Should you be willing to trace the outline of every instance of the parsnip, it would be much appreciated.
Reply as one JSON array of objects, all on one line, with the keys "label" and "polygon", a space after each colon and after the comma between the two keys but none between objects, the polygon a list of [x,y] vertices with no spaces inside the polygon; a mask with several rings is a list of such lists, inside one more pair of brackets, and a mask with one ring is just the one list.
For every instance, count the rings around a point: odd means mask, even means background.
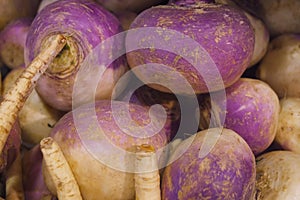
[{"label": "parsnip", "polygon": [[43,154],[43,158],[45,162],[46,168],[47,169],[55,187],[58,199],[61,200],[80,200],[82,199],[80,191],[76,180],[71,169],[64,156],[59,146],[51,137],[48,137],[43,139],[40,143],[41,150]]},{"label": "parsnip", "polygon": [[5,144],[10,131],[16,119],[19,112],[23,106],[27,98],[31,92],[34,88],[38,79],[39,79],[40,75],[44,73],[49,65],[52,61],[58,54],[66,44],[66,39],[61,35],[57,35],[50,38],[47,45],[37,56],[29,65],[19,78],[17,79],[16,84],[9,92],[4,95],[3,100],[0,105],[0,151],[1,153]]}]

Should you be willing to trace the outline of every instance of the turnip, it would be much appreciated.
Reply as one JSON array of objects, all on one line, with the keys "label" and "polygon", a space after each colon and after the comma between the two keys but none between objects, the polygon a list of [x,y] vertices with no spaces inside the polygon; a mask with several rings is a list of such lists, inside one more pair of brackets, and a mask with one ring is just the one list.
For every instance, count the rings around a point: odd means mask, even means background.
[{"label": "turnip", "polygon": [[[261,80],[246,78],[242,78],[226,89],[226,99],[217,99],[212,102],[209,96],[205,95],[202,100],[200,97],[200,111],[201,115],[200,120],[200,128],[207,129],[211,119],[216,120],[221,117],[225,117],[224,127],[234,130],[237,133],[246,141],[256,156],[268,148],[273,141],[277,130],[280,108],[279,100],[276,94],[271,87]],[[211,116],[210,108],[211,104],[221,107],[214,112],[214,116]],[[226,111],[221,109],[225,107],[224,104],[226,104]]]},{"label": "turnip", "polygon": [[275,38],[270,42],[268,50],[265,56],[261,61],[258,67],[257,76],[262,80],[268,83],[274,90],[280,98],[287,97],[300,97],[300,81],[299,77],[300,71],[300,60],[299,62],[300,54],[300,47],[299,49],[300,41],[300,36],[297,34],[284,34]]},{"label": "turnip", "polygon": [[10,23],[1,31],[0,36],[0,58],[6,66],[12,69],[13,68],[21,67],[24,63],[24,51],[25,43],[28,31],[31,24],[32,20],[31,18],[20,18]]},{"label": "turnip", "polygon": [[[42,76],[37,83],[36,90],[45,102],[52,107],[59,110],[68,111],[72,109],[72,98],[73,88],[76,76],[84,61],[87,55],[91,54],[93,49],[102,42],[107,39],[118,33],[122,30],[120,23],[114,15],[95,2],[87,0],[61,0],[50,4],[40,11],[35,18],[30,28],[26,42],[25,55],[25,63],[29,63],[44,46],[44,41],[53,35],[60,33],[64,35],[68,43],[60,54],[51,64],[48,70]],[[101,69],[105,70],[96,90],[95,95],[95,99],[107,99],[111,98],[112,91],[118,79],[127,69],[126,61],[124,56],[117,59],[109,66],[104,66],[101,59],[109,57],[115,53],[116,49],[110,46],[95,56],[99,59],[90,67],[95,71]],[[122,48],[122,41],[115,41],[115,48]]]},{"label": "turnip", "polygon": [[[28,97],[23,107],[20,111],[18,117],[20,125],[22,132],[22,140],[24,145],[31,146],[39,143],[42,138],[49,136],[50,132],[57,121],[61,118],[64,113],[54,109],[46,104],[37,93],[35,88]],[[18,69],[13,69],[8,73],[3,81],[3,94],[5,94],[10,88],[14,86],[16,80],[23,72],[25,68],[20,68]]]},{"label": "turnip", "polygon": [[41,140],[40,147],[43,154],[43,160],[46,168],[50,175],[49,179],[50,178],[53,183],[55,187],[56,196],[60,199],[82,200],[78,185],[75,179],[70,167],[65,158],[59,146],[53,139],[49,137],[50,138],[45,138]]},{"label": "turnip", "polygon": [[285,98],[280,100],[281,108],[279,116],[279,120],[278,127],[276,135],[275,140],[282,148],[288,150],[298,153],[300,153],[300,126],[299,122],[300,118],[300,98]]},{"label": "turnip", "polygon": [[169,0],[168,4],[175,4],[181,6],[186,6],[190,5],[193,6],[197,6],[198,3],[213,3],[216,1],[212,0]]},{"label": "turnip", "polygon": [[256,180],[256,200],[270,200],[274,199],[279,200],[295,200],[299,199],[300,193],[299,186],[300,174],[299,170],[300,166],[300,155],[293,152],[287,151],[274,151],[263,154],[256,158],[257,165],[256,167],[257,171]]},{"label": "turnip", "polygon": [[233,0],[246,9],[250,11],[258,17],[263,20],[267,27],[272,37],[287,33],[300,33],[300,23],[298,19],[300,16],[299,10],[300,2],[297,0],[240,0]]},{"label": "turnip", "polygon": [[38,8],[39,2],[40,4],[40,0],[0,0],[0,7],[2,8],[0,12],[0,30],[1,30],[9,23],[19,18],[28,17],[34,17]]},{"label": "turnip", "polygon": [[[169,92],[172,86],[176,88],[176,94],[184,94],[205,93],[209,91],[214,91],[222,89],[231,85],[238,80],[249,64],[253,53],[254,45],[254,33],[251,25],[244,13],[240,10],[226,5],[207,3],[201,3],[194,7],[187,6],[167,5],[155,6],[144,11],[137,16],[131,25],[132,32],[127,34],[126,41],[127,59],[130,67],[134,69],[137,76],[144,82],[164,83],[163,88],[158,85],[148,85],[163,92]],[[147,69],[143,70],[139,70],[139,65],[148,65]],[[188,91],[186,81],[189,83],[193,90]],[[137,46],[141,48],[137,50],[133,46]],[[155,67],[152,63],[156,63]]]},{"label": "turnip", "polygon": [[[215,128],[202,131],[190,137],[179,144],[171,156],[169,165],[166,167],[162,177],[162,199],[168,200],[179,199],[209,199],[248,200],[253,198],[255,187],[255,177],[256,173],[255,166],[255,159],[251,150],[245,141],[236,133],[229,129],[223,129]],[[206,133],[212,137],[220,131],[223,131],[213,148],[206,157],[199,157],[199,152],[205,140]]]},{"label": "turnip", "polygon": [[135,194],[134,187],[134,166],[132,166],[134,157],[132,147],[140,145],[147,144],[153,146],[158,155],[159,167],[164,164],[162,152],[165,146],[170,140],[170,129],[168,124],[165,124],[166,118],[161,111],[154,108],[150,110],[139,105],[118,101],[100,100],[93,104],[85,104],[64,115],[55,126],[52,131],[51,136],[59,145],[67,161],[71,167],[80,189],[83,199],[133,199]]}]

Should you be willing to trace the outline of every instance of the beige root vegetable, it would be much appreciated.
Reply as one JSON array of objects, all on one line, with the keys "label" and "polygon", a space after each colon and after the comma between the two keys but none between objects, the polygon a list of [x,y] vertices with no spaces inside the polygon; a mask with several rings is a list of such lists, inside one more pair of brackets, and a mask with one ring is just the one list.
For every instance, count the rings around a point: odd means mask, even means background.
[{"label": "beige root vegetable", "polygon": [[136,172],[134,176],[135,183],[136,199],[137,200],[160,200],[161,198],[160,183],[160,179],[158,167],[157,160],[155,152],[154,147],[149,145],[142,145],[137,147],[136,154],[136,158],[135,162]]},{"label": "beige root vegetable", "polygon": [[17,79],[16,84],[9,92],[4,95],[3,100],[0,105],[0,151],[1,153],[5,144],[10,131],[16,119],[19,112],[22,108],[28,96],[33,89],[40,75],[44,73],[48,66],[52,61],[58,54],[66,44],[66,39],[61,35],[57,35],[50,38],[48,42],[47,47],[42,50],[26,69],[22,75]]},{"label": "beige root vegetable", "polygon": [[21,155],[20,152],[14,162],[8,170],[6,176],[6,200],[25,200],[24,193],[22,182],[22,174]]},{"label": "beige root vegetable", "polygon": [[300,117],[300,98],[293,98],[289,97],[280,100],[281,110],[280,109],[279,120],[278,128],[277,130],[275,140],[283,149],[292,151],[298,153],[300,153],[300,123],[299,125]]},{"label": "beige root vegetable", "polygon": [[41,150],[43,154],[43,158],[45,162],[46,169],[47,169],[55,187],[58,199],[63,200],[65,199],[70,200],[80,200],[82,199],[80,191],[78,185],[69,165],[64,156],[59,146],[51,137],[48,137],[43,139],[40,143]]}]

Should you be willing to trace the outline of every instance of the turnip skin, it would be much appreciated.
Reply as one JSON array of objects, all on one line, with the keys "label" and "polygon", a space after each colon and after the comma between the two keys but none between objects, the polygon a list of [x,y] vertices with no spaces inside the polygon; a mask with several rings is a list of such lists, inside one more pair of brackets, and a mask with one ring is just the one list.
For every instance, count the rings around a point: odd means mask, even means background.
[{"label": "turnip skin", "polygon": [[[268,148],[273,141],[275,137],[278,125],[280,106],[278,97],[271,87],[263,81],[255,79],[246,78],[242,78],[226,89],[226,101],[222,99],[218,100],[218,102],[212,102],[220,108],[225,108],[224,103],[226,103],[226,110],[218,110],[216,115],[211,118],[216,119],[226,115],[224,125],[225,128],[231,129],[238,133],[248,144],[256,156]],[[205,96],[203,102],[207,102],[199,106],[201,107],[200,128],[204,129],[208,127],[211,116],[209,115],[210,111],[210,101],[209,96]]]},{"label": "turnip skin", "polygon": [[274,199],[279,200],[295,200],[299,199],[300,194],[299,185],[300,175],[299,171],[300,165],[300,158],[299,154],[293,152],[287,151],[282,151],[273,151],[263,154],[256,158],[257,164],[256,168],[257,172],[256,183],[256,200],[270,200]]},{"label": "turnip skin", "polygon": [[25,64],[24,63],[24,50],[27,34],[32,21],[32,18],[20,18],[16,20],[15,20],[10,23],[1,31],[0,36],[0,58],[6,66],[12,69],[20,67]]},{"label": "turnip skin", "polygon": [[[72,107],[72,94],[76,73],[79,69],[84,59],[99,43],[112,36],[122,31],[120,23],[114,15],[93,1],[85,0],[60,0],[48,5],[38,13],[33,22],[28,34],[26,42],[25,63],[30,62],[41,48],[43,48],[43,41],[51,35],[59,33],[63,33],[66,37],[70,50],[65,50],[65,52],[73,55],[62,55],[62,59],[54,61],[45,74],[38,81],[36,89],[46,103],[52,107],[64,111],[69,111]],[[112,90],[117,80],[128,68],[124,56],[115,61],[112,65],[107,66],[95,94],[97,99],[110,99]],[[105,52],[106,56],[111,55],[113,50]],[[57,98],[48,98],[53,96]],[[67,61],[67,63],[62,63]]]},{"label": "turnip skin", "polygon": [[285,98],[280,100],[281,110],[280,109],[278,128],[276,134],[275,140],[281,147],[283,149],[291,151],[298,153],[300,153],[300,126],[299,122],[300,118],[300,98]]},{"label": "turnip skin", "polygon": [[[152,144],[156,150],[166,145],[169,140],[169,136],[168,127],[165,127],[157,134],[148,138],[135,138],[124,133],[115,123],[112,117],[111,102],[103,100],[96,102],[95,109],[99,124],[103,132],[98,129],[91,122],[90,110],[95,108],[92,104],[81,106],[65,115],[55,126],[52,131],[51,135],[61,148],[72,170],[77,181],[84,199],[134,199],[134,189],[133,174],[129,172],[123,172],[111,167],[99,160],[86,149],[86,144],[98,152],[104,152],[109,159],[122,160],[120,164],[126,166],[130,161],[121,155],[117,155],[111,152],[112,147],[107,146],[101,137],[107,137],[111,143],[125,150],[130,150],[132,146],[144,144]],[[130,104],[130,111],[132,119],[141,126],[147,125],[149,122],[148,109],[134,104]],[[89,134],[90,140],[83,143],[79,134]],[[73,112],[79,113],[78,124],[74,124]],[[149,134],[154,131],[146,127],[147,132],[141,133],[131,133],[136,136],[140,134]],[[127,105],[127,102],[120,102],[116,105]],[[124,117],[122,113],[114,113],[120,117]],[[129,124],[126,128],[130,129]]]},{"label": "turnip skin", "polygon": [[197,6],[198,3],[213,3],[216,1],[212,0],[169,0],[168,4],[173,4],[181,6],[190,6],[188,5],[194,6],[192,5]]},{"label": "turnip skin", "polygon": [[34,17],[38,8],[38,6],[40,2],[40,0],[0,0],[0,7],[2,8],[0,12],[0,30],[2,30],[6,25],[15,20],[19,18],[28,17]]},{"label": "turnip skin", "polygon": [[[166,5],[153,7],[144,11],[137,16],[131,25],[131,29],[143,27],[155,27],[164,28],[173,32],[177,31],[181,33],[189,36],[199,43],[208,53],[215,63],[220,74],[223,79],[225,88],[237,81],[248,66],[253,53],[254,43],[254,33],[248,19],[241,11],[225,5],[207,4],[203,3],[196,8],[192,8],[172,5]],[[193,88],[195,93],[205,93],[209,91],[204,80],[196,69],[179,55],[161,50],[153,49],[141,49],[127,53],[127,59],[130,67],[133,68],[140,65],[150,63],[159,63],[175,69],[190,83]],[[138,34],[127,34],[126,43],[127,49],[134,42],[147,42],[147,35]],[[178,87],[178,93],[183,94],[187,93],[186,89],[179,86],[186,85],[178,80],[173,80],[172,77],[164,76],[167,82]],[[136,74],[142,81],[151,76],[150,72],[141,74],[137,72]],[[180,41],[176,41],[174,48],[178,48],[183,51],[186,44],[180,44]],[[223,89],[223,86],[218,85],[210,89],[213,91]],[[164,92],[170,92],[165,88],[156,86],[155,88]],[[203,69],[205,73],[209,73],[210,67],[206,65],[207,69]],[[166,36],[165,41],[169,38]],[[189,54],[193,55],[193,51]]]},{"label": "turnip skin", "polygon": [[[170,159],[172,160],[172,156],[176,157],[182,153],[182,156],[167,166],[164,172],[162,180],[162,199],[166,200],[170,199],[214,199],[247,200],[253,197],[255,186],[255,159],[251,150],[247,144],[238,134],[231,130],[227,129],[223,129],[221,134],[217,142],[212,150],[205,158],[198,158],[200,148],[203,143],[206,130],[199,132],[195,135],[185,140],[178,145]],[[220,129],[209,129],[212,131],[217,131]]]},{"label": "turnip skin", "polygon": [[300,81],[299,77],[300,71],[300,60],[299,62],[300,54],[300,47],[299,49],[300,41],[300,36],[297,34],[284,34],[277,37],[270,41],[269,47],[267,53],[261,61],[258,67],[257,74],[258,78],[264,81],[270,85],[274,90],[280,98],[287,97],[300,97]]}]

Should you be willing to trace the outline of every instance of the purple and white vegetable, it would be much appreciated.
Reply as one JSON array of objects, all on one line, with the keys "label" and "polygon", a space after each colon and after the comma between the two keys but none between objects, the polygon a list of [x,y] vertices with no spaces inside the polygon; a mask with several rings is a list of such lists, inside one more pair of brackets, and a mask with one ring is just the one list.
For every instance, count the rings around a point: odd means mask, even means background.
[{"label": "purple and white vegetable", "polygon": [[[203,3],[192,6],[165,5],[152,7],[144,11],[137,16],[131,25],[132,32],[127,34],[126,41],[126,47],[129,52],[135,46],[141,46],[141,48],[127,53],[127,59],[130,67],[136,69],[135,74],[144,82],[154,81],[157,83],[163,82],[175,87],[178,94],[205,93],[209,91],[214,91],[222,89],[231,85],[239,79],[248,66],[252,57],[254,46],[254,34],[253,29],[249,21],[243,12],[239,9],[226,5],[207,3]],[[170,92],[169,88],[148,84],[152,87],[163,92]],[[147,69],[142,71],[137,68],[141,65],[148,65]],[[186,85],[186,81],[191,85],[193,91],[187,91]],[[172,73],[176,73],[183,78],[179,80],[178,75],[173,77]],[[161,65],[167,66],[168,70],[164,70]],[[143,28],[143,32],[136,28]],[[153,67],[153,63],[159,64]],[[158,75],[159,71],[163,75]],[[192,60],[186,60],[187,57]],[[143,47],[148,44],[147,48]],[[188,63],[192,61],[195,63]]]},{"label": "purple and white vegetable", "polygon": [[24,63],[24,51],[26,39],[32,20],[31,18],[20,18],[8,24],[0,33],[0,58],[5,65],[10,68],[16,68],[20,67],[25,64]]},{"label": "purple and white vegetable", "polygon": [[[226,89],[226,99],[218,99],[213,102],[211,102],[209,95],[204,96],[202,100],[200,96],[200,111],[201,115],[200,120],[200,128],[204,129],[208,128],[211,119],[217,122],[219,118],[224,117],[225,119],[223,127],[231,129],[238,133],[248,144],[256,156],[268,148],[274,140],[277,129],[279,117],[280,107],[279,100],[276,94],[271,87],[261,80],[246,78],[242,78]],[[217,107],[214,112],[214,116],[210,116],[211,110],[211,103]],[[220,109],[225,108],[226,103],[226,110],[222,110]]]},{"label": "purple and white vegetable", "polygon": [[254,156],[251,150],[245,141],[236,133],[229,129],[223,129],[221,134],[213,148],[206,157],[199,157],[199,152],[205,140],[206,134],[212,134],[212,136],[221,130],[217,128],[201,131],[180,143],[175,150],[170,159],[171,160],[170,164],[166,167],[162,177],[162,199],[166,200],[181,199],[213,199],[236,200],[248,200],[253,198],[255,187],[255,177],[256,173]]},{"label": "purple and white vegetable", "polygon": [[[40,11],[35,18],[29,31],[26,43],[25,63],[29,63],[44,46],[44,41],[48,38],[59,33],[63,34],[67,40],[67,44],[62,51],[51,64],[45,74],[42,75],[37,84],[36,90],[45,102],[54,108],[65,111],[71,110],[72,106],[72,93],[76,75],[84,60],[92,51],[95,47],[106,39],[118,33],[122,30],[120,23],[116,17],[97,3],[87,0],[61,0],[50,4]],[[109,66],[103,66],[101,62],[94,64],[91,68],[104,68],[104,72],[98,84],[97,90],[95,93],[96,99],[110,99],[113,88],[119,78],[127,69],[125,57],[121,57]],[[115,49],[109,46],[104,52],[104,57],[108,57],[112,55]],[[96,57],[101,60],[101,54]]]}]

